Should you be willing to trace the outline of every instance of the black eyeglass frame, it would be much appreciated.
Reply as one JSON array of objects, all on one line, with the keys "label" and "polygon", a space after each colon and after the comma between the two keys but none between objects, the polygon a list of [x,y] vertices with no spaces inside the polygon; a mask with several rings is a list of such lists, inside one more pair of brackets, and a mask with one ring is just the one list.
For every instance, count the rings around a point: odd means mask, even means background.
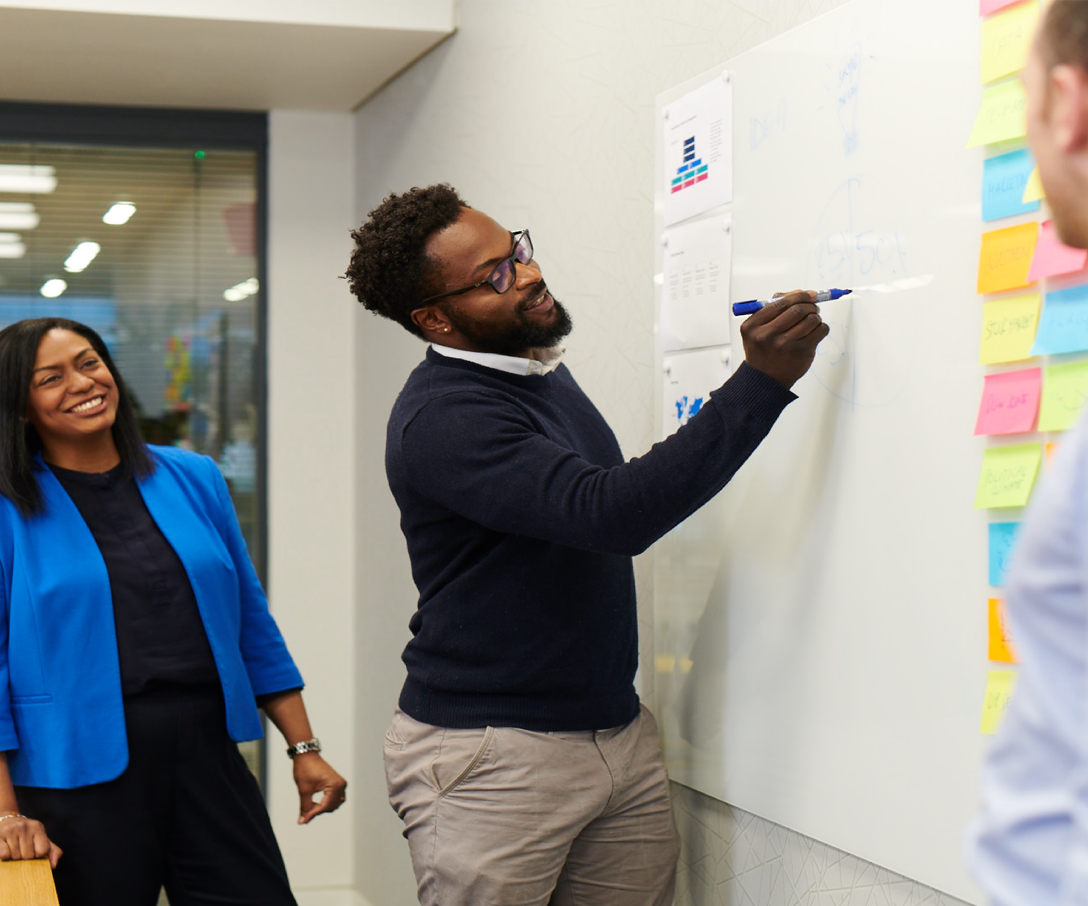
[{"label": "black eyeglass frame", "polygon": [[[513,241],[511,254],[498,263],[489,273],[485,279],[469,286],[431,296],[419,302],[417,308],[425,305],[435,300],[462,294],[473,290],[485,285],[490,285],[497,294],[502,294],[508,291],[516,281],[516,264],[528,265],[533,259],[534,251],[532,241],[527,229],[510,233]],[[497,273],[507,265],[510,265],[510,282],[503,290],[498,289],[493,279]],[[527,260],[523,261],[516,256],[524,238],[527,245]]]}]

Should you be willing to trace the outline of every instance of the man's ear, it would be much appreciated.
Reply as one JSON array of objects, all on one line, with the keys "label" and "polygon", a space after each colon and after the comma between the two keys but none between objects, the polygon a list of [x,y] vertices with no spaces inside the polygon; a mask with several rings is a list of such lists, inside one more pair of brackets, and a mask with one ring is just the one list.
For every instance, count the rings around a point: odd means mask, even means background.
[{"label": "man's ear", "polygon": [[412,311],[410,316],[412,320],[424,333],[439,334],[448,334],[451,330],[451,326],[445,316],[437,306],[426,306]]},{"label": "man's ear", "polygon": [[1067,64],[1061,64],[1052,68],[1048,74],[1049,104],[1048,117],[1057,147],[1065,154],[1088,149],[1088,71],[1081,67]]}]

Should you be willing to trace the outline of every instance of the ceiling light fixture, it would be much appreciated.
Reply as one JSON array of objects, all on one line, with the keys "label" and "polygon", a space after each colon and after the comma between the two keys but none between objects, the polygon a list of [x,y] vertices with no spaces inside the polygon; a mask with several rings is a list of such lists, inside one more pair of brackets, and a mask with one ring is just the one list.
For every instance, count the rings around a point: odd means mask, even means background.
[{"label": "ceiling light fixture", "polygon": [[40,222],[40,215],[36,212],[33,204],[24,202],[0,202],[0,229],[11,230],[31,230],[37,228]]},{"label": "ceiling light fixture", "polygon": [[136,206],[130,202],[125,201],[114,203],[101,218],[103,222],[110,225],[121,225],[126,223],[133,215],[136,211]]},{"label": "ceiling light fixture", "polygon": [[24,257],[26,253],[26,247],[18,233],[8,232],[0,232],[0,259],[16,259]]},{"label": "ceiling light fixture", "polygon": [[75,248],[64,262],[64,269],[70,273],[80,273],[91,263],[101,250],[101,246],[97,242],[89,241],[82,241]]},{"label": "ceiling light fixture", "polygon": [[51,299],[56,298],[63,294],[67,288],[67,283],[63,279],[57,278],[50,278],[43,283],[39,291],[41,296]]},{"label": "ceiling light fixture", "polygon": [[49,194],[55,191],[57,184],[54,167],[41,165],[0,164],[0,192],[27,193]]},{"label": "ceiling light fixture", "polygon": [[257,293],[260,287],[258,278],[252,277],[225,290],[223,294],[224,299],[229,302],[239,302]]}]

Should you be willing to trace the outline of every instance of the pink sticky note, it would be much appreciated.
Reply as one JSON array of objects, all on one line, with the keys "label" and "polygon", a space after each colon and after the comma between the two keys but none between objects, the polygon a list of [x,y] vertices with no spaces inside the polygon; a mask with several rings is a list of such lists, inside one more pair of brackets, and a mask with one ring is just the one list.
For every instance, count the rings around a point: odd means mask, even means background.
[{"label": "pink sticky note", "polygon": [[1033,368],[1016,371],[987,375],[974,434],[979,435],[997,435],[1030,432],[1034,427],[1039,407],[1042,382],[1042,368]]},{"label": "pink sticky note", "polygon": [[1064,245],[1058,238],[1052,221],[1048,220],[1042,223],[1028,276],[1029,283],[1052,276],[1074,273],[1083,269],[1088,261],[1088,251]]},{"label": "pink sticky note", "polygon": [[980,15],[985,16],[1021,1],[1019,0],[980,0]]}]

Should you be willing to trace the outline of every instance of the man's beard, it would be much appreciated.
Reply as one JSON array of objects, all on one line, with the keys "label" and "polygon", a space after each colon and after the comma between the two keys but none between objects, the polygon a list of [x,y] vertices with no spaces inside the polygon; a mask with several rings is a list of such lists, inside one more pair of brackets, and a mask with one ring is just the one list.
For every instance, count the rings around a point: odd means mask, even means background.
[{"label": "man's beard", "polygon": [[556,316],[548,323],[538,323],[527,316],[520,308],[514,311],[519,323],[507,327],[499,328],[465,315],[452,305],[443,308],[443,312],[452,326],[478,350],[496,354],[515,355],[534,348],[550,348],[556,345],[571,332],[573,324],[569,313],[553,295],[553,310]]}]

